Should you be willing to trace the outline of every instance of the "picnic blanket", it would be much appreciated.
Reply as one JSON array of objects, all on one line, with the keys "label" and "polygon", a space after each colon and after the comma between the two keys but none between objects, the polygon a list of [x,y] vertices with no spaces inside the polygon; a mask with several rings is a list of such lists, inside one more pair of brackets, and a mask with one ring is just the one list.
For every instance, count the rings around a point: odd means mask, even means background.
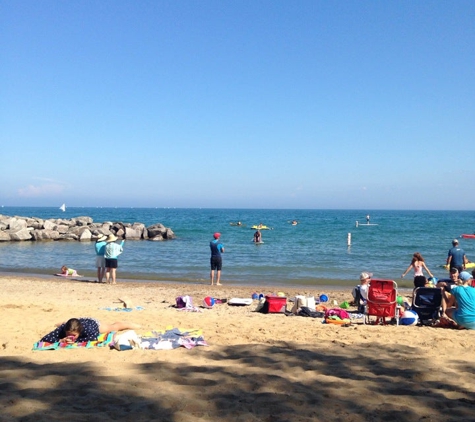
[{"label": "picnic blanket", "polygon": [[137,307],[110,307],[98,308],[101,310],[111,311],[122,312],[130,312],[134,310],[140,311],[146,309],[140,306],[135,306]]},{"label": "picnic blanket", "polygon": [[109,346],[120,351],[136,349],[149,350],[170,350],[182,347],[187,349],[191,349],[197,346],[209,346],[202,335],[202,330],[198,329],[188,329],[172,328],[171,326],[163,330],[153,330],[139,336],[132,330],[116,335],[115,339]]},{"label": "picnic blanket", "polygon": [[202,330],[196,329],[187,329],[172,328],[160,331],[152,331],[144,334],[141,338],[141,349],[164,350],[177,349],[175,348],[184,347],[187,349],[191,349],[197,346],[208,346],[208,345],[202,335]]},{"label": "picnic blanket", "polygon": [[91,341],[75,343],[58,342],[52,343],[39,341],[33,345],[33,351],[53,350],[62,349],[71,349],[86,348],[103,347],[108,345],[112,342],[115,332],[111,332],[107,333],[101,333],[96,341]]}]

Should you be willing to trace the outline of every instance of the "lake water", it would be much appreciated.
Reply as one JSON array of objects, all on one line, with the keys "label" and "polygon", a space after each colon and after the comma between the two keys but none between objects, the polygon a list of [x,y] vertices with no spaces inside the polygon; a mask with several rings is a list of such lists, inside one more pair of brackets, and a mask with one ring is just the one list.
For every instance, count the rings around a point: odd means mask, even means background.
[{"label": "lake water", "polygon": [[[437,278],[445,277],[447,273],[441,266],[445,261],[452,239],[475,231],[475,212],[467,211],[280,210],[120,208],[68,208],[63,212],[57,208],[2,207],[0,214],[47,218],[69,218],[88,215],[96,222],[110,221],[141,222],[147,225],[161,223],[173,230],[178,239],[162,242],[140,241],[126,241],[123,254],[119,258],[118,279],[147,280],[186,282],[209,282],[209,243],[214,232],[219,231],[226,251],[223,257],[222,283],[238,285],[295,285],[329,284],[352,285],[362,271],[373,272],[375,277],[393,279],[400,282],[400,275],[409,265],[413,252],[418,251],[424,256],[426,263]],[[95,274],[94,242],[57,241],[53,242],[0,242],[0,271],[42,274],[55,274],[64,263],[90,278]],[[252,241],[254,231],[250,227],[261,222],[273,229],[262,231],[264,245],[255,245]],[[469,259],[475,259],[475,239],[458,239]],[[371,225],[366,225],[365,215],[371,214]],[[230,222],[243,222],[241,227],[231,226]],[[299,221],[295,227],[289,223],[293,220]],[[351,246],[348,246],[348,234],[351,234]],[[406,278],[410,284],[412,277],[410,273]]]}]

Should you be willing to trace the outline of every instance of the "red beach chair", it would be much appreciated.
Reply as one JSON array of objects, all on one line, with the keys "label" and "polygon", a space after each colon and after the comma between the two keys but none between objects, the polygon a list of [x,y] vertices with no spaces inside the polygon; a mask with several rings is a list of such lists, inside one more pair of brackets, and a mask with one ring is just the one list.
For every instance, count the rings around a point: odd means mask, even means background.
[{"label": "red beach chair", "polygon": [[371,279],[368,291],[368,296],[366,310],[366,315],[369,324],[371,315],[376,317],[376,323],[386,324],[386,318],[396,319],[396,324],[399,325],[399,310],[397,304],[397,285],[395,281],[382,279]]}]

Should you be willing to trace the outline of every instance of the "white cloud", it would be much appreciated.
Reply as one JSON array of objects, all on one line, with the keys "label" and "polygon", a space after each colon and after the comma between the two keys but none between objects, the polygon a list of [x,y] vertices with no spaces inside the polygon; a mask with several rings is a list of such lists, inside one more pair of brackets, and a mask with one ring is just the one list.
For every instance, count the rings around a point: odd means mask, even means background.
[{"label": "white cloud", "polygon": [[18,193],[19,197],[28,198],[33,198],[53,196],[60,194],[65,190],[65,186],[57,183],[48,183],[37,186],[31,185],[26,186],[28,187],[18,189]]}]

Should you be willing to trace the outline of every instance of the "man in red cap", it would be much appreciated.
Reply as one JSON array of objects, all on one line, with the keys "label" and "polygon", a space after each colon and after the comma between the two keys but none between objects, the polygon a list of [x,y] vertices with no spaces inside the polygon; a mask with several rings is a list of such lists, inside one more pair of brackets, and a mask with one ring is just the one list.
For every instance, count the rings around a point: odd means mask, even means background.
[{"label": "man in red cap", "polygon": [[210,260],[211,268],[210,277],[211,285],[215,284],[214,283],[214,276],[215,270],[217,271],[216,280],[216,285],[221,285],[220,280],[221,271],[222,267],[222,258],[221,254],[224,253],[224,249],[223,245],[219,241],[220,237],[220,233],[214,233],[213,238],[215,239],[210,242],[211,256]]}]

